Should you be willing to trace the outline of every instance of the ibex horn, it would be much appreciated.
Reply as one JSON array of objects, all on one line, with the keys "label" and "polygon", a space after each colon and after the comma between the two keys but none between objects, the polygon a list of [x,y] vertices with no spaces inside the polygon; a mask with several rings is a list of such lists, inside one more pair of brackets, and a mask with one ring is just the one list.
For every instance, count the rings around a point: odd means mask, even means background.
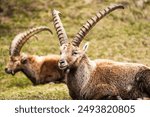
[{"label": "ibex horn", "polygon": [[52,9],[52,13],[54,24],[54,26],[56,30],[60,43],[60,45],[62,45],[68,42],[67,41],[68,38],[62,23],[59,15],[60,13],[60,12],[54,9],[53,11]]},{"label": "ibex horn", "polygon": [[95,26],[98,21],[99,21],[105,16],[111,12],[117,9],[124,9],[124,6],[121,4],[114,4],[116,5],[111,5],[103,10],[98,12],[97,14],[88,20],[87,21],[85,24],[85,26],[84,24],[74,38],[72,42],[73,45],[75,46],[79,46],[84,37],[86,36],[91,29]]},{"label": "ibex horn", "polygon": [[21,49],[28,39],[34,35],[40,32],[45,30],[50,32],[52,35],[52,31],[50,30],[51,29],[45,26],[40,26],[35,28],[29,29],[29,30],[24,32],[17,35],[16,36],[13,40],[10,46],[9,52],[10,56],[16,56],[20,55],[20,53]]}]

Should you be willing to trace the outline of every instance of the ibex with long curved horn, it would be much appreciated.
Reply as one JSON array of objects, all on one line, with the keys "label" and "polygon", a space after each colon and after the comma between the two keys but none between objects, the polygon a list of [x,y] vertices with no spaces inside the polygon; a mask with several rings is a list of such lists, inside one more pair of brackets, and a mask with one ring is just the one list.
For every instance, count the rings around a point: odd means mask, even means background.
[{"label": "ibex with long curved horn", "polygon": [[10,46],[10,60],[6,68],[5,69],[6,73],[10,74],[15,75],[15,73],[22,71],[31,81],[34,85],[41,84],[43,84],[51,82],[64,82],[64,74],[58,67],[58,63],[60,56],[58,55],[54,55],[40,56],[30,55],[22,53],[20,53],[21,49],[28,39],[32,39],[29,37],[31,37],[37,33],[41,32],[42,31],[49,31],[51,34],[52,32],[49,28],[44,26],[40,26],[40,27],[33,28],[29,30],[19,34],[15,37]]},{"label": "ibex with long curved horn", "polygon": [[[84,49],[80,49],[79,46],[84,37],[97,22],[105,16],[111,12],[117,9],[121,9],[125,8],[121,5],[119,4],[117,5],[112,5],[108,7],[102,11],[98,12],[96,15],[86,22],[86,24],[82,26],[82,27],[75,37],[70,43],[63,40],[63,38],[59,38],[60,41],[61,47],[60,46],[61,56],[58,65],[60,69],[65,70],[67,75],[67,85],[69,89],[70,96],[74,99],[107,99],[110,97],[114,97],[121,96],[122,99],[136,99],[146,97],[150,97],[150,68],[142,64],[132,63],[114,62],[116,61],[108,60],[104,59],[90,60],[85,53],[86,53],[87,48],[87,44],[82,48]],[[65,43],[61,43],[62,41],[67,42]],[[54,20],[54,22],[56,21],[58,20]],[[60,22],[56,24],[58,25]]]}]

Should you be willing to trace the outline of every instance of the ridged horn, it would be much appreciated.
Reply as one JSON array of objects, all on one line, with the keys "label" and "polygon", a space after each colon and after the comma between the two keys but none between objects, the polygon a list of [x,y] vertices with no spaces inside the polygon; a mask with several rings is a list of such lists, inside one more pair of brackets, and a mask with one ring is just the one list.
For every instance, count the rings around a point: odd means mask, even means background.
[{"label": "ridged horn", "polygon": [[10,46],[9,52],[10,56],[16,56],[20,55],[20,53],[21,49],[28,39],[34,35],[42,31],[49,31],[52,35],[52,31],[50,30],[51,29],[45,26],[38,26],[40,27],[33,28],[26,31],[18,34],[19,35],[16,35],[12,42]]},{"label": "ridged horn", "polygon": [[67,39],[68,39],[66,32],[61,21],[60,16],[59,17],[60,12],[54,9],[53,8],[52,13],[54,24],[54,26],[56,30],[60,43],[60,45],[64,45],[63,44],[67,43]]},{"label": "ridged horn", "polygon": [[87,21],[81,28],[72,41],[72,44],[75,46],[79,46],[84,37],[88,34],[88,33],[96,24],[97,23],[105,16],[111,12],[117,9],[124,9],[124,6],[121,4],[113,4],[115,5],[111,5],[104,9],[105,10],[100,11],[97,13],[96,14],[96,15],[92,17],[88,20]]}]

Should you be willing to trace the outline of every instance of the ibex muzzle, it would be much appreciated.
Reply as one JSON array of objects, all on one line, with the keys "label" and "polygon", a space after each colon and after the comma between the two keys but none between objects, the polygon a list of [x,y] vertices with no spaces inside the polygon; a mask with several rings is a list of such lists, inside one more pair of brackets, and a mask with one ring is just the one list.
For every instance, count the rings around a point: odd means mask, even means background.
[{"label": "ibex muzzle", "polygon": [[60,69],[66,69],[68,66],[68,64],[66,60],[64,59],[60,59],[58,65]]},{"label": "ibex muzzle", "polygon": [[[67,61],[67,54],[65,52],[61,51],[60,55],[61,53],[61,57],[58,63],[59,68],[63,70],[68,68],[68,64],[69,65]],[[64,46],[63,44],[61,48],[66,49],[63,51],[67,51],[67,48],[65,47],[65,43]]]},{"label": "ibex muzzle", "polygon": [[15,75],[15,73],[12,69],[6,68],[5,67],[5,71],[8,75],[9,74]]},{"label": "ibex muzzle", "polygon": [[5,68],[5,72],[8,74],[15,75],[16,71],[17,70],[13,70],[9,68]]},{"label": "ibex muzzle", "polygon": [[21,56],[16,56],[14,57],[10,57],[10,60],[5,69],[5,72],[8,74],[14,75],[19,71],[21,70],[22,65]]}]

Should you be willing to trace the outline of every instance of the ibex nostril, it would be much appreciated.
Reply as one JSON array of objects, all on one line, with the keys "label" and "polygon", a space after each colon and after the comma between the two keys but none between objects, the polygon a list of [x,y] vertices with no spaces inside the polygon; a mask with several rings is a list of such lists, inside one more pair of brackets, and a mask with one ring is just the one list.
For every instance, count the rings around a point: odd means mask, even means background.
[{"label": "ibex nostril", "polygon": [[8,70],[8,68],[5,68],[5,72],[9,71]]},{"label": "ibex nostril", "polygon": [[65,61],[64,60],[60,60],[59,62],[61,65],[65,63]]},{"label": "ibex nostril", "polygon": [[10,72],[12,71],[7,68],[5,68],[5,72],[9,74],[12,73]]}]

